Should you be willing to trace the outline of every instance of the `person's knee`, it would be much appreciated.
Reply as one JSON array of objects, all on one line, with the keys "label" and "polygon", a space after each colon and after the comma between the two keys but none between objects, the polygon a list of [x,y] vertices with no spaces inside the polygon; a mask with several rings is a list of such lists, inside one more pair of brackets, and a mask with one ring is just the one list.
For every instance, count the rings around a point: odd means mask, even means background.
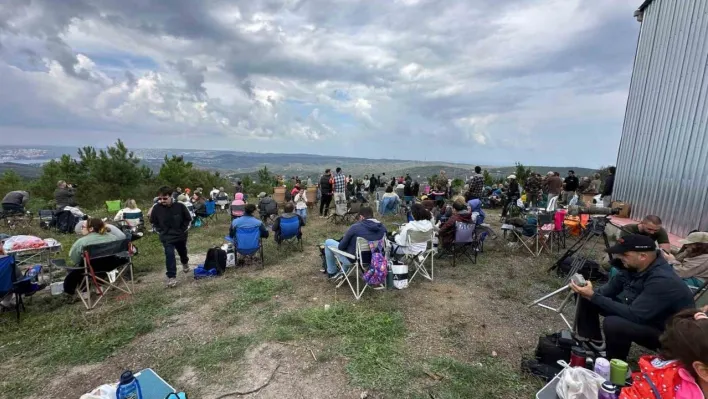
[{"label": "person's knee", "polygon": [[626,320],[618,316],[608,316],[604,318],[603,325],[603,330],[605,334],[606,339],[610,339],[610,337],[621,337],[626,335],[628,331],[631,327],[628,328]]}]

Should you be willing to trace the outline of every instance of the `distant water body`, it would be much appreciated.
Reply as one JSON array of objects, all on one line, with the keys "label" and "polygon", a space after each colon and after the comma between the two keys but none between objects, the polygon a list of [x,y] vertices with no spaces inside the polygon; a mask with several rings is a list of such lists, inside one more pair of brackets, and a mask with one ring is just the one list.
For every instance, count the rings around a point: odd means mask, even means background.
[{"label": "distant water body", "polygon": [[47,163],[53,159],[24,159],[20,160],[10,160],[4,161],[9,163],[24,164],[28,165],[35,164],[43,164]]}]

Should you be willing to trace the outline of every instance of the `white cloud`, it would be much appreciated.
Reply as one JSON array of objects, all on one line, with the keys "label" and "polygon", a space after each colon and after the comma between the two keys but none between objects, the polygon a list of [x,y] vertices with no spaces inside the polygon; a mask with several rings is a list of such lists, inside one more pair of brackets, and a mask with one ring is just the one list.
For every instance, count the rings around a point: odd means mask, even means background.
[{"label": "white cloud", "polygon": [[[551,134],[562,148],[574,143],[572,136],[563,136],[559,129],[601,129],[608,141],[619,135],[637,27],[630,14],[636,4],[627,0],[598,0],[591,3],[579,0],[452,0],[442,3],[425,0],[397,0],[393,2],[364,2],[348,0],[296,0],[206,1],[176,0],[169,3],[147,0],[138,8],[128,8],[118,0],[103,0],[91,3],[36,0],[30,3],[17,2],[0,13],[0,87],[23,89],[13,98],[0,98],[0,129],[20,131],[41,127],[49,138],[54,130],[76,127],[136,132],[146,144],[162,145],[176,135],[200,137],[189,145],[213,147],[232,137],[245,149],[261,149],[265,140],[270,151],[299,151],[408,158],[427,157],[432,146],[451,160],[468,161],[465,145],[486,147],[479,157],[527,161],[528,152],[518,149]],[[611,147],[600,161],[559,154],[559,162],[606,163],[615,157]],[[380,147],[363,144],[361,139],[390,140],[401,145]],[[331,137],[353,145],[340,146]]]}]

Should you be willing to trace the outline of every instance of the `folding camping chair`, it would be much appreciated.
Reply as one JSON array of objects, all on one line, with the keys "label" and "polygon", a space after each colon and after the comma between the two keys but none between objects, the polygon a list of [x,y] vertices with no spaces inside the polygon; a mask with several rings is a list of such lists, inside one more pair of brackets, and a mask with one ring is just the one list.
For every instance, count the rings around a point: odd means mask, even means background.
[{"label": "folding camping chair", "polygon": [[704,283],[702,287],[699,288],[697,292],[695,292],[694,297],[695,306],[699,309],[707,305],[708,305],[708,295],[706,295],[706,292],[708,292],[708,283]]},{"label": "folding camping chair", "polygon": [[463,256],[465,256],[475,264],[477,256],[481,249],[479,240],[476,234],[476,224],[472,223],[466,223],[457,221],[455,225],[455,237],[454,241],[450,247],[439,247],[438,259],[449,255],[452,259],[452,266],[456,268],[457,259]]},{"label": "folding camping chair", "polygon": [[541,251],[539,249],[539,234],[538,217],[534,216],[529,216],[525,219],[526,223],[523,227],[518,225],[505,223],[500,227],[504,233],[505,238],[509,238],[509,235],[522,245],[521,246],[527,249],[533,257],[538,257]]},{"label": "folding camping chair", "polygon": [[54,210],[38,210],[38,214],[40,225],[40,227],[46,229],[51,230],[52,228],[56,228],[56,218]]},{"label": "folding camping chair", "polygon": [[109,213],[114,214],[121,210],[121,201],[119,200],[113,200],[109,201],[105,201],[106,208]]},{"label": "folding camping chair", "polygon": [[[346,282],[349,286],[355,298],[360,299],[369,284],[363,279],[363,275],[366,271],[365,265],[363,261],[363,254],[371,252],[369,244],[365,239],[358,237],[356,243],[356,255],[354,256],[347,252],[339,250],[336,246],[331,246],[327,248],[334,253],[334,256],[339,272],[343,277],[335,287],[339,288]],[[382,238],[385,256],[387,254],[388,248],[386,239]],[[346,265],[342,259],[347,259],[350,263]],[[380,288],[378,287],[371,287],[374,289]]]},{"label": "folding camping chair", "polygon": [[20,323],[20,310],[25,311],[23,297],[31,295],[37,290],[32,283],[33,277],[24,276],[18,279],[15,273],[16,265],[15,256],[0,256],[0,301],[6,297],[14,296],[15,300],[15,310],[17,322]]},{"label": "folding camping chair", "polygon": [[[416,254],[405,252],[404,255],[404,261],[409,267],[413,267],[416,269],[409,280],[409,284],[419,272],[423,277],[433,282],[434,274],[434,260],[433,237],[433,231],[429,232],[409,231],[407,235],[406,246],[411,249],[413,245],[420,244],[425,244],[425,249]],[[426,265],[426,261],[430,258],[430,264],[429,271]]]},{"label": "folding camping chair", "polygon": [[201,221],[204,226],[208,226],[209,220],[215,217],[216,213],[216,206],[214,201],[205,201],[205,206],[204,213],[200,214],[196,214],[196,218]]},{"label": "folding camping chair", "polygon": [[[75,267],[67,267],[65,260],[52,260],[54,266],[71,271],[82,271],[82,279],[76,289],[76,293],[88,311],[95,308],[112,288],[131,296],[134,290],[133,279],[133,270],[131,240],[127,239],[104,243],[85,246],[83,250],[83,266]],[[112,262],[110,271],[96,271],[94,267],[98,267],[99,262]]]},{"label": "folding camping chair", "polygon": [[282,249],[283,245],[303,251],[300,222],[298,217],[284,218],[281,215],[280,222],[280,235],[277,241],[278,247]]},{"label": "folding camping chair", "polygon": [[385,216],[392,215],[396,215],[399,210],[399,205],[398,200],[394,197],[387,197],[380,201],[379,202],[379,207],[378,211],[380,215]]},{"label": "folding camping chair", "polygon": [[233,246],[235,256],[237,261],[239,256],[245,257],[253,259],[257,256],[260,256],[261,266],[264,265],[263,247],[260,232],[260,226],[253,226],[251,227],[240,227],[235,230],[231,239]]},{"label": "folding camping chair", "polygon": [[360,211],[361,207],[364,203],[357,201],[350,201],[348,209],[344,216],[344,221],[347,223],[351,223],[355,222],[355,220]]}]

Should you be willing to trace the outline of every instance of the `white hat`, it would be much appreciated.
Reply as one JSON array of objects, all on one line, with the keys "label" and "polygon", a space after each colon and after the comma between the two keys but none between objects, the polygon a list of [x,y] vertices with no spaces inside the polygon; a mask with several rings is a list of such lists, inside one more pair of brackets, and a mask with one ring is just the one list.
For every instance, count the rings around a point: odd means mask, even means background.
[{"label": "white hat", "polygon": [[686,239],[679,241],[682,245],[698,243],[708,243],[708,233],[704,232],[696,232],[689,234],[686,238]]},{"label": "white hat", "polygon": [[514,174],[512,174],[508,176],[507,179],[511,180],[512,179],[516,179],[516,175]]},{"label": "white hat", "polygon": [[554,172],[552,171],[550,171],[546,174],[549,176],[555,175],[554,174]]}]

